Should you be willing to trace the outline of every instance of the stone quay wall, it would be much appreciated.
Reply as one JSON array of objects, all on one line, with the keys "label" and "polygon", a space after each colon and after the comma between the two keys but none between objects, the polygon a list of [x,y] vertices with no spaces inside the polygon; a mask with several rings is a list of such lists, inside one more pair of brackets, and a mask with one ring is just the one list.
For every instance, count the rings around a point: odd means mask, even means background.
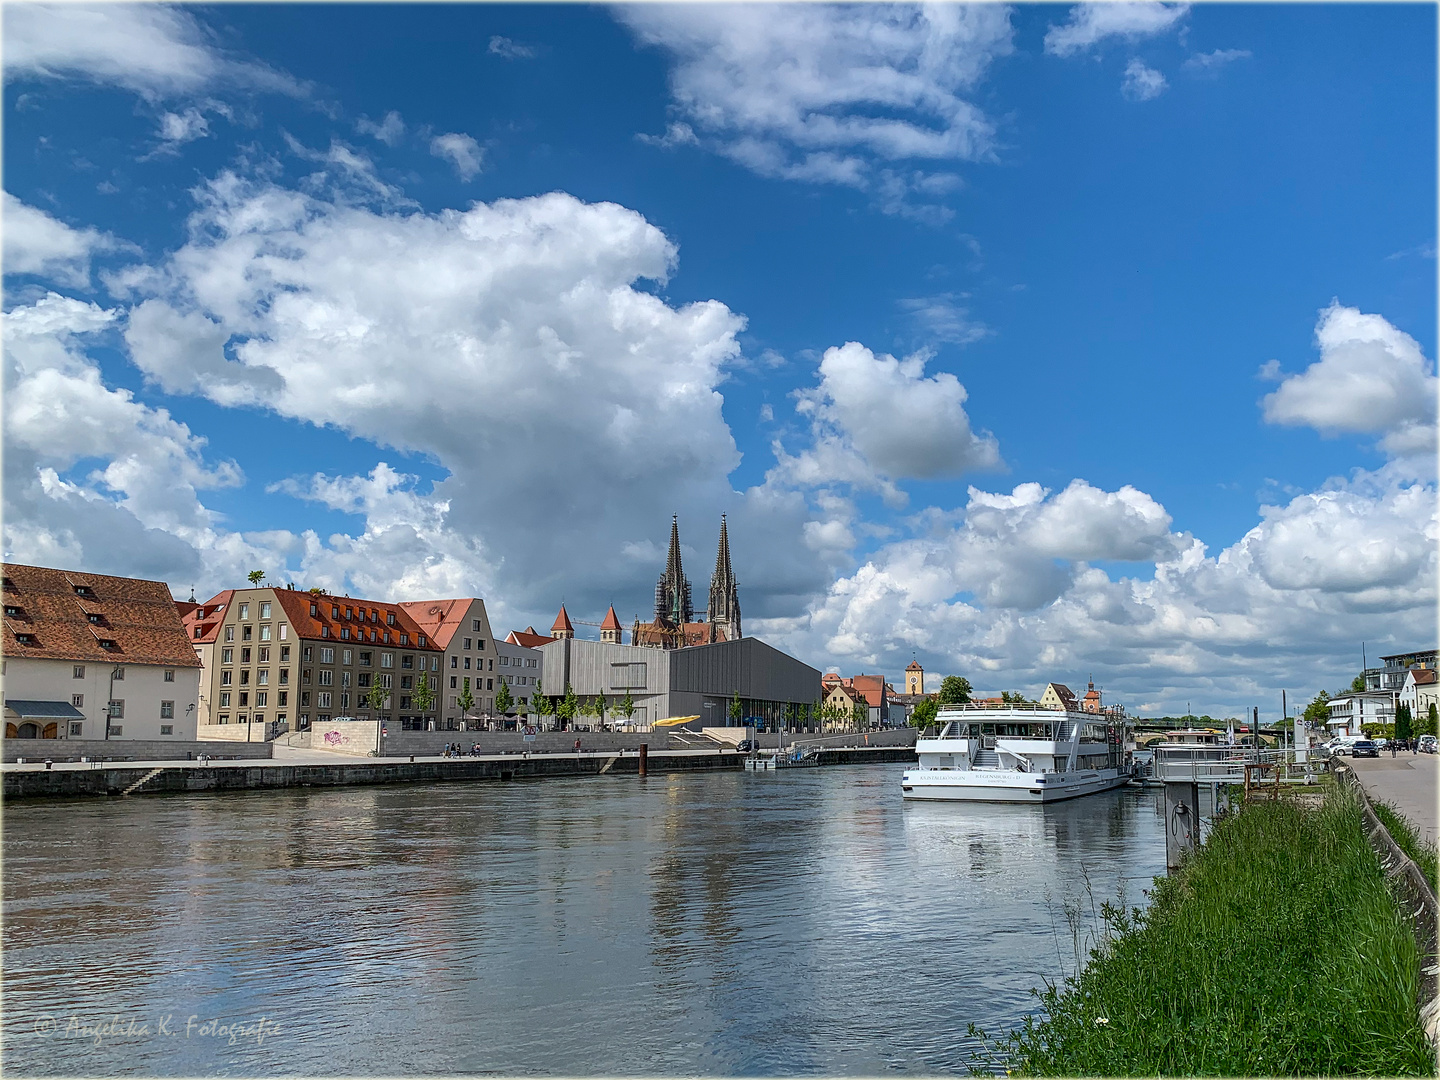
[{"label": "stone quay wall", "polygon": [[267,742],[238,742],[153,740],[4,739],[1,751],[4,762],[14,762],[21,757],[27,762],[42,762],[47,759],[57,762],[79,762],[83,756],[90,761],[141,761],[186,760],[187,753],[196,758],[202,753],[217,759],[270,759],[273,747]]}]

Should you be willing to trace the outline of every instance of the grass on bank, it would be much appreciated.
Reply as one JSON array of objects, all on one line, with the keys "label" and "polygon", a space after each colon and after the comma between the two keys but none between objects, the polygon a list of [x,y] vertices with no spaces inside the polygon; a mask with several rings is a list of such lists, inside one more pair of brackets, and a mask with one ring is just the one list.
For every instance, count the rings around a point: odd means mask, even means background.
[{"label": "grass on bank", "polygon": [[1357,801],[1337,791],[1321,809],[1305,809],[1286,800],[1256,802],[1219,824],[1197,855],[1175,877],[1158,879],[1148,912],[1105,905],[1108,937],[1079,975],[1041,994],[1042,1012],[996,1045],[990,1063],[1021,1075],[1435,1075],[1436,1062],[1417,1017],[1419,955],[1413,936],[1391,897],[1377,859],[1366,842]]},{"label": "grass on bank", "polygon": [[1417,864],[1430,884],[1432,891],[1440,892],[1440,882],[1437,878],[1437,850],[1435,845],[1425,843],[1415,826],[1390,803],[1372,801],[1372,807],[1375,813],[1402,851]]}]

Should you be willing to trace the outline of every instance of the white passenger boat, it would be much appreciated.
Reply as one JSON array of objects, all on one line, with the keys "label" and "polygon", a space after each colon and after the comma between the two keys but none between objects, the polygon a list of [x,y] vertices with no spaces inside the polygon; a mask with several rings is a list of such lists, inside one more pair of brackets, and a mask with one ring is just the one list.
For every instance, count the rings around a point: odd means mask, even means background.
[{"label": "white passenger boat", "polygon": [[902,797],[915,800],[1047,803],[1116,788],[1129,782],[1133,766],[1127,722],[1121,709],[1107,709],[1098,713],[1053,710],[1035,705],[963,705],[942,705],[936,718],[941,727],[939,737],[917,739],[918,764],[902,775]]}]

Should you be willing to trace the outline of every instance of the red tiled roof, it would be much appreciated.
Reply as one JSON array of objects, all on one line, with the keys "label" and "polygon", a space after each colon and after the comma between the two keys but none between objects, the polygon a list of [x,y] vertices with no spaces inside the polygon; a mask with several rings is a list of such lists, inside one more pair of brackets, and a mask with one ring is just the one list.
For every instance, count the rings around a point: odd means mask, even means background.
[{"label": "red tiled roof", "polygon": [[676,639],[679,638],[679,647],[689,647],[713,643],[711,636],[713,630],[715,643],[728,640],[723,626],[706,622],[688,622],[677,628],[667,627],[652,623],[639,623],[638,629],[632,628],[632,644],[645,646],[676,647]]},{"label": "red tiled roof", "polygon": [[556,619],[551,628],[552,634],[558,631],[565,631],[574,632],[574,629],[563,602]]},{"label": "red tiled roof", "polygon": [[916,661],[912,661],[912,663],[906,667],[905,671],[919,670],[923,670],[922,666]]},{"label": "red tiled roof", "polygon": [[620,630],[621,626],[613,606],[611,604],[601,625],[601,630]]},{"label": "red tiled roof", "polygon": [[[340,629],[349,627],[361,636],[352,640],[410,648],[443,651],[401,604],[322,594],[313,594],[306,591],[276,588],[271,591],[289,619],[297,637],[311,639],[341,640]],[[398,636],[403,633],[409,636],[409,643],[402,643]],[[395,616],[394,625],[388,623],[391,613]],[[338,617],[331,611],[337,607],[339,611]],[[353,613],[351,618],[346,617],[347,610]],[[384,641],[387,631],[391,640]],[[316,613],[311,615],[312,603]],[[423,636],[425,645],[419,643]]]},{"label": "red tiled roof", "polygon": [[1410,673],[1416,685],[1425,685],[1437,682],[1437,672],[1433,669],[1413,668]]},{"label": "red tiled roof", "polygon": [[90,661],[99,663],[146,664],[191,668],[201,666],[187,637],[173,597],[165,583],[6,563],[4,567],[4,624],[3,647],[6,657]]},{"label": "red tiled roof", "polygon": [[466,613],[473,602],[472,598],[403,602],[397,605],[407,612],[425,634],[443,649],[447,648],[461,626]]},{"label": "red tiled roof", "polygon": [[190,600],[180,601],[180,600],[174,601],[176,609],[182,619],[193,611],[201,606],[198,602]]},{"label": "red tiled roof", "polygon": [[859,694],[864,697],[867,704],[874,707],[880,707],[883,702],[885,686],[883,676],[873,676],[861,675],[848,680],[849,685]]},{"label": "red tiled roof", "polygon": [[533,627],[523,631],[513,631],[505,638],[508,643],[529,648],[534,648],[556,640],[556,638],[535,633]]},{"label": "red tiled roof", "polygon": [[213,643],[217,640],[225,612],[236,590],[223,590],[209,600],[196,605],[194,609],[183,617],[182,622],[187,638],[192,645]]}]

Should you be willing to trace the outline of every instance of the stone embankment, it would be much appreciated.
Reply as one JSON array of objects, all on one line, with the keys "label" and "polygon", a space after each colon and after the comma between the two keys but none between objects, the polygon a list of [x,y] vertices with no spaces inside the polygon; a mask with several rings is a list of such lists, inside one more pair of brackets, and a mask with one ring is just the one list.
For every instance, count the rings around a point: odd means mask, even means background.
[{"label": "stone embankment", "polygon": [[[131,766],[94,762],[88,765],[6,766],[3,779],[3,798],[69,798],[362,785],[400,783],[467,781],[504,781],[568,777],[637,775],[640,763],[639,753],[612,752],[486,756],[403,761],[390,758],[350,758],[327,762],[323,753],[309,752],[306,760],[241,761],[200,764],[187,761],[151,761]],[[648,772],[653,773],[743,769],[744,756],[733,751],[662,750],[648,753]],[[914,752],[903,747],[837,749],[821,751],[822,765],[862,764],[914,760]]]}]

